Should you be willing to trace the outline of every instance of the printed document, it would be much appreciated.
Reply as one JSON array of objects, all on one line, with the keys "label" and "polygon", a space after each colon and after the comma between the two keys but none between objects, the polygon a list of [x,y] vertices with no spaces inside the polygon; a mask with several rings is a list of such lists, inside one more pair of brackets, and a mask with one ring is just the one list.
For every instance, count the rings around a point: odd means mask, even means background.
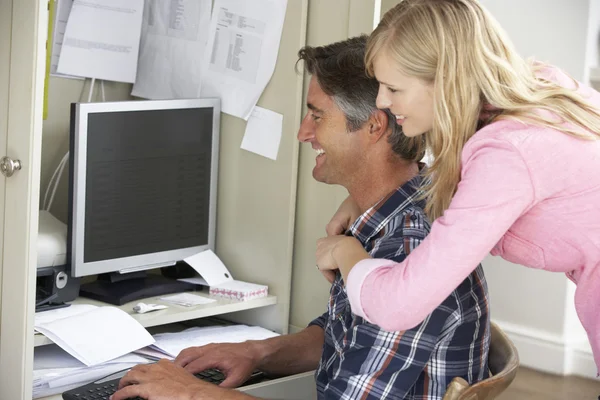
[{"label": "printed document", "polygon": [[57,74],[58,63],[68,19],[73,4],[73,0],[56,0],[52,34],[52,45],[50,73],[51,75],[65,78],[71,78],[80,79],[82,78],[68,75]]},{"label": "printed document", "polygon": [[222,111],[247,120],[273,73],[275,67],[287,4],[287,0],[215,0],[210,27],[210,34],[203,63],[200,97],[221,97]]},{"label": "printed document", "polygon": [[111,81],[131,83],[135,82],[144,0],[74,0],[67,23],[57,68],[58,73]]},{"label": "printed document", "polygon": [[142,26],[142,31],[136,79],[131,95],[149,99],[164,99],[197,98],[200,88],[202,62],[209,32],[211,6],[212,0],[148,0],[145,4]]}]

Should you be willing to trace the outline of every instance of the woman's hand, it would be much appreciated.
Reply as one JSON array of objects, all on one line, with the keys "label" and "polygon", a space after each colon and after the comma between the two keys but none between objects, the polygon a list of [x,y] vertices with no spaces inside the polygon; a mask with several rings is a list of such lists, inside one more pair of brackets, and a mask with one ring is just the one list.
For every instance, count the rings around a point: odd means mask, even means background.
[{"label": "woman's hand", "polygon": [[361,215],[361,211],[351,197],[349,195],[342,203],[326,227],[326,232],[328,236],[343,234],[357,218]]},{"label": "woman's hand", "polygon": [[316,256],[317,266],[322,272],[327,270],[332,271],[339,270],[345,282],[347,281],[348,274],[355,264],[362,260],[370,257],[361,244],[356,238],[349,236],[338,235],[336,236],[330,236],[317,240],[317,247]]}]

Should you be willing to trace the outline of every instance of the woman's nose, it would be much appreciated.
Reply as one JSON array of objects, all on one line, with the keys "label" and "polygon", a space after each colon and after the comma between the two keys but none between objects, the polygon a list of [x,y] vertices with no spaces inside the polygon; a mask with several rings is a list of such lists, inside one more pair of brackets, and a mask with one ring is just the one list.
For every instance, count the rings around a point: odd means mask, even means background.
[{"label": "woman's nose", "polygon": [[377,108],[382,109],[390,108],[391,106],[391,102],[387,94],[380,89],[377,96],[376,103]]}]

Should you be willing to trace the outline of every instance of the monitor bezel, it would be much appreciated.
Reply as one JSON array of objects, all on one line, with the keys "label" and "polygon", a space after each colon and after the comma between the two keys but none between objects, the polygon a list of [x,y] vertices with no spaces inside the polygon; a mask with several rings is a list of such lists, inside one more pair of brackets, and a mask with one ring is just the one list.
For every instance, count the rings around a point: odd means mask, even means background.
[{"label": "monitor bezel", "polygon": [[[70,195],[71,199],[70,221],[71,225],[70,244],[71,258],[71,274],[75,277],[80,277],[115,272],[124,273],[152,269],[174,264],[190,256],[205,250],[215,250],[216,230],[217,195],[220,130],[220,100],[216,98],[165,100],[139,100],[93,103],[74,103],[74,111],[71,152],[72,162],[71,180],[72,188]],[[88,115],[96,113],[183,109],[191,108],[213,108],[209,207],[208,244],[184,248],[91,262],[84,262],[84,244],[85,226],[87,158],[87,135]]]}]

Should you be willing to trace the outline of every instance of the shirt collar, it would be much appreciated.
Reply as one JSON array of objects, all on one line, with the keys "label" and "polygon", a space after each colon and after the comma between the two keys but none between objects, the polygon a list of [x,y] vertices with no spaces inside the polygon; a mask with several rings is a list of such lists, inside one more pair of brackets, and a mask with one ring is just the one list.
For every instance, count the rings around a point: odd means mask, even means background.
[{"label": "shirt collar", "polygon": [[425,208],[425,201],[420,198],[422,193],[420,189],[425,179],[423,176],[426,167],[422,167],[419,174],[379,200],[376,204],[364,212],[352,225],[346,233],[347,236],[355,236],[364,246],[373,238],[379,234],[382,229],[386,226],[389,220],[409,207],[414,207]]}]

